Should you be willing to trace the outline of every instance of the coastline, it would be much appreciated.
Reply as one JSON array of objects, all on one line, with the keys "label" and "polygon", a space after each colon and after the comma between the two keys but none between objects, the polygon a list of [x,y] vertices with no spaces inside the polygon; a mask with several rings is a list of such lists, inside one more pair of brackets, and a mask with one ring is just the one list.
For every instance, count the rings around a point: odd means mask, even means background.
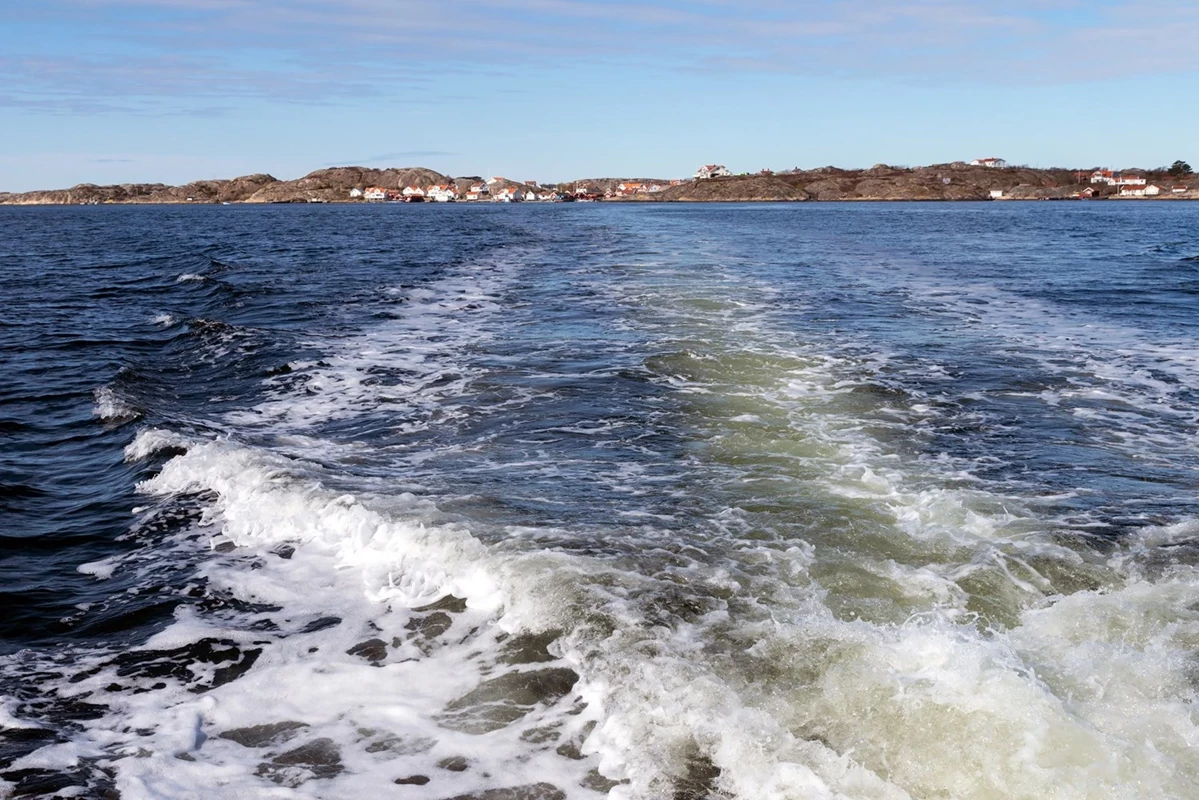
[{"label": "coastline", "polygon": [[[584,200],[615,202],[909,202],[1121,200],[1199,200],[1199,176],[1163,177],[1153,174],[1138,187],[1117,186],[1091,180],[1089,172],[1064,169],[998,168],[957,163],[905,168],[880,163],[868,169],[819,168],[681,180],[601,178],[542,185],[496,177],[451,177],[424,167],[373,169],[353,166],[322,169],[288,182],[264,173],[178,185],[159,184],[78,185],[65,189],[0,194],[0,205],[23,206],[58,205],[334,204],[385,202],[550,202]],[[1156,192],[1156,196],[1127,196],[1129,190]]]}]

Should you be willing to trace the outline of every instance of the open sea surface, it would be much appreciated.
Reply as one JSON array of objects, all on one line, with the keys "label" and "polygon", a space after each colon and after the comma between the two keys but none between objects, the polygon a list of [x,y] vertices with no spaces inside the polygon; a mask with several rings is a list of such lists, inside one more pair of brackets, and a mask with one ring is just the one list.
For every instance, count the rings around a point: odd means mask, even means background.
[{"label": "open sea surface", "polygon": [[1199,798],[1199,203],[938,203],[932,204],[135,207],[0,208],[0,798],[380,798],[508,800],[1127,800]]}]

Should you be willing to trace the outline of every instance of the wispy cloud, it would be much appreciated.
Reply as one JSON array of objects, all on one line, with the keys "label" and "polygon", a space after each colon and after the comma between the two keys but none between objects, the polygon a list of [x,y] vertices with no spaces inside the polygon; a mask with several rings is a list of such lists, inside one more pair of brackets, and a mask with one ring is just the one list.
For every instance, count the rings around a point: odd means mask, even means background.
[{"label": "wispy cloud", "polygon": [[0,23],[60,26],[67,19],[88,32],[80,46],[56,53],[24,51],[13,36],[0,63],[0,102],[14,105],[60,102],[63,108],[101,107],[146,113],[195,100],[269,98],[286,102],[327,103],[384,95],[415,103],[438,102],[429,85],[448,70],[480,71],[583,62],[635,63],[646,68],[911,77],[921,80],[1056,83],[1131,75],[1199,71],[1199,4],[1174,0],[897,0],[798,0],[663,0],[641,3],[622,0],[132,0],[46,0],[0,11]]}]

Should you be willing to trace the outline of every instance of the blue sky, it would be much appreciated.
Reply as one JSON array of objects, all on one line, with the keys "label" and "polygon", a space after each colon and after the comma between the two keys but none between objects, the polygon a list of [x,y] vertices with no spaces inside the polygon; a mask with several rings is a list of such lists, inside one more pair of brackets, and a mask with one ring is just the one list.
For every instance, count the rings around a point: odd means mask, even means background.
[{"label": "blue sky", "polygon": [[1181,158],[1199,166],[1199,3],[1168,0],[1007,0],[798,0],[286,0],[42,0],[0,4],[0,191],[131,181],[181,182],[262,171],[287,179],[328,165],[427,166],[457,175],[494,174],[546,182],[594,176],[684,176],[701,163],[720,162],[737,171],[771,168],[933,163],[991,155],[1038,166],[1157,166]]}]

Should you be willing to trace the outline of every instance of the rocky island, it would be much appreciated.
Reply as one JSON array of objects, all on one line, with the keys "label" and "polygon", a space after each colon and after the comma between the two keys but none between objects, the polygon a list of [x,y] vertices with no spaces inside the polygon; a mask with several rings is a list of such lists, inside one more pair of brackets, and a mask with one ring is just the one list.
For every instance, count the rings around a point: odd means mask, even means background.
[{"label": "rocky island", "polygon": [[815,168],[731,175],[722,167],[706,167],[688,180],[599,178],[547,185],[475,176],[453,177],[422,167],[376,169],[354,166],[324,168],[294,180],[281,180],[263,173],[228,179],[199,181],[177,186],[158,184],[79,185],[65,189],[0,194],[0,204],[23,205],[215,203],[299,203],[366,202],[372,200],[570,200],[583,199],[628,202],[931,201],[1117,199],[1137,198],[1199,199],[1199,182],[1194,174],[1172,175],[1163,171],[1130,170],[1123,175],[1135,176],[1133,190],[1104,170],[1035,169],[957,162],[919,167],[904,167],[878,164],[868,169]]}]

